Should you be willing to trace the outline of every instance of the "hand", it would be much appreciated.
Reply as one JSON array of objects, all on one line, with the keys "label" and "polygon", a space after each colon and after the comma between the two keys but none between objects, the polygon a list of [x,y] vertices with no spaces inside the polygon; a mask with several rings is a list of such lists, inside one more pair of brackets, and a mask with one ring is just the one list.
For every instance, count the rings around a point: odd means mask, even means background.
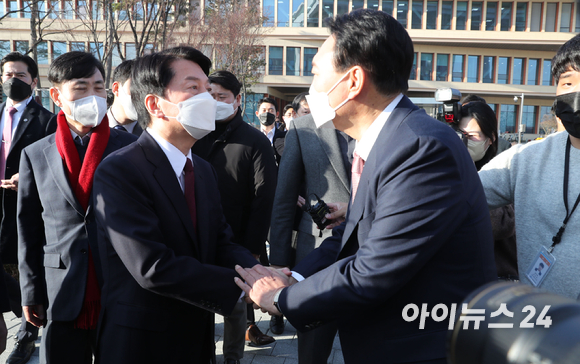
[{"label": "hand", "polygon": [[235,269],[242,278],[234,278],[236,284],[261,308],[272,314],[282,315],[273,304],[275,294],[280,290],[290,285],[288,278],[281,272],[260,266],[255,266],[251,269],[245,269],[236,265]]},{"label": "hand", "polygon": [[0,313],[0,354],[1,354],[5,351],[6,347],[6,343],[8,331],[6,325],[5,321],[3,317],[2,313]]},{"label": "hand", "polygon": [[297,205],[298,207],[302,208],[302,206],[306,203],[305,199],[301,196],[298,196]]},{"label": "hand", "polygon": [[29,306],[24,306],[22,307],[26,320],[32,324],[37,327],[44,327],[46,323],[46,317],[45,310],[43,305],[31,305]]},{"label": "hand", "polygon": [[15,173],[9,180],[0,180],[1,182],[0,187],[7,189],[11,189],[12,190],[17,191],[18,187],[19,177],[19,173]]},{"label": "hand", "polygon": [[331,229],[339,225],[344,222],[348,207],[348,203],[342,202],[336,203],[327,203],[331,213],[325,215],[325,218],[332,221],[329,225],[326,226],[326,229]]}]

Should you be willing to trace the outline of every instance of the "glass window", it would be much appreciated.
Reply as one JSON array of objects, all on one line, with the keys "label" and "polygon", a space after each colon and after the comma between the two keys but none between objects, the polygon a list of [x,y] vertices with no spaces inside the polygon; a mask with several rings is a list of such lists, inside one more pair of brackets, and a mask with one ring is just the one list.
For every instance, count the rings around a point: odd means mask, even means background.
[{"label": "glass window", "polygon": [[535,133],[536,110],[537,108],[536,106],[528,105],[524,105],[522,109],[522,124],[525,124],[525,133]]},{"label": "glass window", "polygon": [[432,79],[433,63],[433,54],[431,53],[422,53],[421,56],[421,72],[420,79],[423,80],[427,80],[431,81]]},{"label": "glass window", "polygon": [[510,31],[511,29],[512,8],[513,4],[512,2],[502,2],[501,15],[501,31]]},{"label": "glass window", "polygon": [[269,75],[282,75],[283,67],[283,47],[269,47]]},{"label": "glass window", "polygon": [[23,54],[27,54],[28,53],[29,45],[28,46],[29,42],[27,41],[16,41],[15,44],[15,51],[17,51]]},{"label": "glass window", "polygon": [[263,16],[263,26],[266,27],[270,27],[274,26],[274,18],[275,0],[263,0],[263,10],[262,8]]},{"label": "glass window", "polygon": [[80,51],[84,52],[86,51],[86,47],[84,42],[71,42],[71,51]]},{"label": "glass window", "polygon": [[408,5],[408,0],[399,0],[397,3],[397,19],[401,24],[405,28],[407,28]]},{"label": "glass window", "polygon": [[538,85],[538,79],[539,63],[540,59],[529,59],[528,62],[528,68],[527,73],[528,71],[527,80],[527,85]]},{"label": "glass window", "polygon": [[479,68],[480,56],[469,55],[468,58],[467,80],[467,82],[479,82]]},{"label": "glass window", "polygon": [[291,76],[300,76],[300,47],[286,47],[286,75]]},{"label": "glass window", "polygon": [[21,9],[22,17],[25,18],[30,19],[31,17],[31,11],[30,9],[31,5],[29,1],[23,1],[23,8]]},{"label": "glass window", "polygon": [[485,83],[493,83],[494,81],[494,76],[495,74],[494,69],[495,57],[491,56],[484,56],[483,59],[482,82]]},{"label": "glass window", "polygon": [[580,32],[580,6],[576,6],[575,8],[576,10],[576,14],[575,31],[576,33]]},{"label": "glass window", "polygon": [[417,53],[415,52],[414,54],[413,63],[409,79],[414,80],[416,80],[417,66]]},{"label": "glass window", "polygon": [[446,81],[448,80],[449,68],[448,64],[449,60],[449,55],[447,54],[439,54],[437,55],[436,76],[436,81]]},{"label": "glass window", "polygon": [[509,77],[510,61],[508,57],[499,57],[498,60],[498,76],[497,83],[500,84],[505,84],[509,83]]},{"label": "glass window", "polygon": [[394,1],[392,0],[383,0],[382,3],[382,10],[390,15],[394,14],[393,13]]},{"label": "glass window", "polygon": [[426,25],[426,29],[436,29],[437,25],[438,9],[438,2],[436,1],[428,1],[427,4]]},{"label": "glass window", "polygon": [[323,12],[322,16],[324,20],[325,19],[329,17],[334,17],[334,1],[332,0],[323,0]]},{"label": "glass window", "polygon": [[458,1],[457,3],[456,18],[456,30],[465,30],[466,28],[467,14],[467,2],[465,1]]},{"label": "glass window", "polygon": [[524,59],[522,58],[514,58],[513,63],[513,69],[512,84],[516,84],[520,85],[523,84],[524,76]]},{"label": "glass window", "polygon": [[486,17],[485,23],[486,25],[485,31],[494,31],[496,27],[497,19],[497,7],[498,3],[496,2],[487,2]]},{"label": "glass window", "polygon": [[[278,1],[277,26],[280,27],[287,27],[289,26],[289,22],[290,4],[289,0],[276,0]],[[324,11],[323,14],[324,16]]]},{"label": "glass window", "polygon": [[135,43],[126,43],[125,46],[125,59],[129,60],[134,59],[137,57],[136,47]]},{"label": "glass window", "polygon": [[[119,65],[122,61],[121,57],[119,53],[119,48],[116,44],[113,46],[112,59],[112,66],[115,67]],[[122,47],[122,43],[120,46]]]},{"label": "glass window", "polygon": [[413,0],[412,3],[412,29],[422,29],[423,6],[423,0]]},{"label": "glass window", "polygon": [[[4,0],[0,0],[0,17],[4,16],[5,14]],[[1,98],[1,94],[0,96]]]},{"label": "glass window", "polygon": [[542,17],[542,8],[543,4],[541,3],[532,3],[532,8],[530,26],[530,31],[534,31],[537,32],[541,31]]},{"label": "glass window", "polygon": [[77,19],[85,19],[88,12],[87,1],[85,0],[77,0]]},{"label": "glass window", "polygon": [[11,49],[10,46],[10,41],[5,40],[1,40],[3,41],[0,41],[0,58],[2,58],[9,53],[10,53]]},{"label": "glass window", "polygon": [[542,85],[547,86],[549,86],[553,84],[553,78],[551,72],[551,60],[544,59],[543,63],[542,78]]},{"label": "glass window", "polygon": [[16,11],[19,10],[18,1],[16,0],[7,0],[8,10],[11,11],[15,11],[8,16],[11,18],[17,18],[19,17],[19,13]]},{"label": "glass window", "polygon": [[45,41],[41,42],[39,42],[36,47],[37,55],[37,64],[40,65],[47,65],[48,63],[48,43]]},{"label": "glass window", "polygon": [[556,31],[557,3],[548,3],[547,6],[546,23],[545,27],[546,27],[545,31],[548,32],[552,32]]},{"label": "glass window", "polygon": [[560,32],[570,32],[571,30],[571,21],[572,7],[572,3],[563,3],[562,6],[561,17],[560,28]]},{"label": "glass window", "polygon": [[479,1],[474,1],[476,2],[472,2],[471,15],[471,30],[481,30],[482,12],[483,2]]},{"label": "glass window", "polygon": [[375,10],[379,10],[379,0],[367,0],[367,8],[370,9]]},{"label": "glass window", "polygon": [[98,1],[94,0],[96,1],[91,1],[92,7],[92,17],[93,19],[102,20],[103,18],[102,3]]},{"label": "glass window", "polygon": [[304,76],[312,76],[312,60],[315,55],[318,52],[317,48],[304,48],[304,64],[303,68]]},{"label": "glass window", "polygon": [[89,45],[89,52],[93,54],[97,59],[101,60],[104,54],[103,42],[99,42],[95,44],[94,42],[90,42]]},{"label": "glass window", "polygon": [[52,42],[52,60],[53,60],[57,58],[67,52],[67,46],[66,42]]},{"label": "glass window", "polygon": [[295,27],[303,27],[304,25],[304,0],[293,0],[293,7],[292,22],[292,26]]},{"label": "glass window", "polygon": [[349,1],[347,0],[337,0],[337,15],[342,15],[348,13],[349,10],[348,5]]},{"label": "glass window", "polygon": [[307,3],[308,4],[307,11],[307,26],[310,27],[318,27],[319,23],[319,9],[318,4],[319,4],[318,0],[308,0]]},{"label": "glass window", "polygon": [[452,81],[455,82],[463,82],[464,57],[463,55],[453,55]]},{"label": "glass window", "polygon": [[515,30],[518,31],[525,31],[526,26],[527,10],[527,3],[523,3],[519,2],[517,4]]},{"label": "glass window", "polygon": [[40,90],[41,96],[41,100],[42,106],[49,110],[50,107],[50,100],[51,102],[49,90]]},{"label": "glass window", "polygon": [[443,1],[442,3],[441,14],[441,29],[443,30],[447,30],[451,29],[451,22],[453,15],[453,1]]},{"label": "glass window", "polygon": [[516,132],[515,126],[516,124],[516,106],[508,104],[502,104],[500,110],[500,133],[505,133],[506,131],[512,133]]},{"label": "glass window", "polygon": [[364,0],[351,0],[352,4],[351,10],[361,9],[364,8]]},{"label": "glass window", "polygon": [[69,0],[65,0],[67,1],[64,1],[64,19],[73,19],[74,11],[73,1]]}]

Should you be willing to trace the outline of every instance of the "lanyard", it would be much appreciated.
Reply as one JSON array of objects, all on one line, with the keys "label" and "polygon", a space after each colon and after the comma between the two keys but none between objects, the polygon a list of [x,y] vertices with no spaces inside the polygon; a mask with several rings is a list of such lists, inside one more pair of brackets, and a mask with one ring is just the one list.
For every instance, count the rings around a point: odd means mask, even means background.
[{"label": "lanyard", "polygon": [[563,194],[564,203],[566,210],[566,216],[561,227],[558,232],[553,238],[553,242],[548,251],[550,253],[552,252],[555,246],[561,242],[561,238],[563,234],[567,224],[573,212],[574,212],[580,201],[580,194],[579,194],[573,207],[569,213],[568,204],[568,185],[569,175],[570,155],[571,143],[568,137],[566,146],[565,167],[564,171]]}]

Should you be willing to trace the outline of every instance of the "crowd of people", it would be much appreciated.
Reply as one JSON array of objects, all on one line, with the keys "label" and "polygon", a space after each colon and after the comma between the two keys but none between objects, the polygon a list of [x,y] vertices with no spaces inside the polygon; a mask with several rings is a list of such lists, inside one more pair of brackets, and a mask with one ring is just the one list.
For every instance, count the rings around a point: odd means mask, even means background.
[{"label": "crowd of people", "polygon": [[[103,65],[88,52],[68,52],[55,59],[49,67],[50,98],[61,110],[54,116],[33,98],[39,71],[32,58],[13,51],[1,60],[2,86],[8,98],[1,106],[0,187],[0,256],[4,265],[0,282],[0,309],[23,318],[8,364],[25,364],[34,351],[39,328],[43,328],[40,353],[41,363],[215,363],[214,314],[224,315],[224,363],[240,363],[246,345],[268,345],[276,340],[255,325],[254,308],[271,312],[270,331],[274,336],[284,332],[286,318],[298,331],[298,355],[300,364],[326,364],[338,331],[345,363],[446,363],[447,322],[428,319],[422,329],[401,315],[406,304],[457,305],[473,290],[493,280],[519,281],[576,299],[580,292],[579,249],[573,246],[580,222],[575,211],[580,201],[580,109],[580,35],[563,44],[551,63],[557,89],[554,111],[565,130],[539,141],[511,147],[500,143],[496,115],[483,98],[472,95],[462,101],[461,116],[452,128],[428,116],[405,96],[415,53],[409,35],[396,19],[380,11],[358,10],[329,20],[330,34],[312,61],[313,82],[308,93],[300,94],[280,111],[278,102],[265,96],[256,107],[260,130],[243,121],[241,85],[235,75],[225,70],[210,73],[211,61],[202,52],[184,45],[120,63],[112,77],[112,104],[108,108]],[[314,222],[310,207],[325,200],[329,209]],[[552,262],[541,276],[534,273],[539,258]],[[5,350],[6,324],[0,319],[0,352]]]}]

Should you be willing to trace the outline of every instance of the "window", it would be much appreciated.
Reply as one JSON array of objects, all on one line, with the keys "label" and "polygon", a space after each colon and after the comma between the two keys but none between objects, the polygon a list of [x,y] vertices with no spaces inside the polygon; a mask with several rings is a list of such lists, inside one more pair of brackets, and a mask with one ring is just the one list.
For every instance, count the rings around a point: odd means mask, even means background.
[{"label": "window", "polygon": [[318,4],[319,4],[318,0],[307,0],[308,7],[307,8],[307,26],[310,27],[318,27],[319,23],[319,11]]},{"label": "window", "polygon": [[480,1],[474,1],[476,2],[472,2],[471,15],[471,30],[481,30],[482,12],[483,3]]},{"label": "window", "polygon": [[263,3],[263,10],[262,8],[263,16],[263,24],[261,24],[265,27],[270,27],[274,26],[274,18],[275,14],[274,13],[275,5],[274,0],[264,0]]},{"label": "window", "polygon": [[538,85],[539,60],[540,59],[529,59],[528,62],[528,70],[527,81],[527,85]]},{"label": "window", "polygon": [[[278,0],[277,26],[280,27],[287,27],[289,26],[289,22],[290,4],[289,0]],[[323,14],[324,16],[324,11]]]},{"label": "window", "polygon": [[71,42],[71,51],[79,51],[84,52],[86,51],[86,47],[84,42]]},{"label": "window", "polygon": [[457,3],[456,20],[456,30],[465,30],[466,28],[467,14],[467,2],[465,1],[458,1]]},{"label": "window", "polygon": [[426,29],[435,29],[437,28],[438,6],[438,2],[436,1],[428,1],[427,4],[426,25]]},{"label": "window", "polygon": [[42,106],[49,110],[50,107],[50,100],[51,102],[49,90],[40,90],[41,96],[41,100]]},{"label": "window", "polygon": [[522,58],[514,58],[513,63],[513,71],[512,84],[516,84],[520,85],[523,84],[524,76],[524,59]]},{"label": "window", "polygon": [[546,20],[545,31],[548,32],[555,32],[556,30],[557,5],[557,3],[548,3],[547,6]]},{"label": "window", "polygon": [[286,47],[286,75],[291,76],[300,76],[300,47]]},{"label": "window", "polygon": [[52,60],[53,60],[57,58],[67,52],[67,46],[66,42],[52,42]]},{"label": "window", "polygon": [[137,57],[136,47],[135,43],[126,43],[125,46],[125,59],[129,60],[134,59]]},{"label": "window", "polygon": [[467,80],[467,82],[479,82],[479,70],[480,56],[469,55],[468,58]]},{"label": "window", "polygon": [[390,15],[394,14],[393,13],[394,1],[392,0],[383,0],[382,3],[382,10]]},{"label": "window", "polygon": [[436,81],[446,81],[448,80],[449,68],[448,64],[449,62],[449,55],[447,54],[439,54],[437,55],[436,76]]},{"label": "window", "polygon": [[433,65],[433,54],[431,53],[422,53],[421,56],[421,70],[420,79],[422,80],[426,80],[431,81],[432,79]]},{"label": "window", "polygon": [[525,133],[535,133],[536,110],[537,108],[536,106],[528,105],[524,105],[522,109],[522,121],[521,123],[525,125]]},{"label": "window", "polygon": [[401,24],[405,28],[407,28],[408,5],[408,0],[401,0],[397,1],[397,19]]},{"label": "window", "polygon": [[364,0],[350,0],[352,1],[352,5],[351,10],[362,9],[364,8]]},{"label": "window", "polygon": [[348,13],[349,9],[348,5],[349,1],[347,0],[336,0],[337,2],[337,15],[342,15]]},{"label": "window", "polygon": [[562,6],[560,28],[560,32],[570,32],[571,30],[571,23],[572,7],[572,3],[563,3]]},{"label": "window", "polygon": [[494,76],[495,74],[494,69],[495,57],[491,56],[484,56],[483,59],[482,82],[485,83],[493,83],[494,81]]},{"label": "window", "polygon": [[295,27],[303,27],[304,25],[304,0],[293,0],[293,7],[292,22],[292,26]]},{"label": "window", "polygon": [[486,25],[485,31],[494,31],[496,27],[497,19],[497,7],[498,3],[496,2],[487,2],[486,17],[485,23]]},{"label": "window", "polygon": [[0,0],[0,17],[4,16],[5,14],[4,0]]},{"label": "window", "polygon": [[421,0],[413,0],[412,3],[412,29],[422,29],[423,6],[423,1]]},{"label": "window", "polygon": [[269,75],[282,75],[283,65],[283,47],[269,47]]},{"label": "window", "polygon": [[508,84],[509,78],[510,61],[508,57],[499,57],[498,60],[498,76],[497,83],[500,84]]},{"label": "window", "polygon": [[379,0],[367,0],[367,8],[370,9],[375,10],[379,10]]},{"label": "window", "polygon": [[323,0],[323,4],[322,15],[323,19],[325,19],[329,17],[334,17],[334,1],[332,0]]},{"label": "window", "polygon": [[15,44],[15,51],[17,51],[23,54],[27,54],[28,53],[29,45],[28,41],[16,41]]},{"label": "window", "polygon": [[63,16],[61,16],[65,19],[73,19],[74,12],[73,1],[69,0],[65,0],[64,3]]},{"label": "window", "polygon": [[[122,61],[121,55],[119,53],[119,48],[116,43],[113,45],[112,58],[112,65],[113,67],[117,67]],[[120,47],[122,47],[122,44],[119,44]]]},{"label": "window", "polygon": [[576,16],[575,31],[576,33],[580,32],[580,6],[577,6],[575,7],[576,11]]},{"label": "window", "polygon": [[512,2],[502,2],[501,15],[501,25],[500,30],[503,31],[510,31],[511,29],[512,8],[513,4]]},{"label": "window", "polygon": [[441,14],[441,29],[443,30],[447,30],[451,29],[451,22],[453,15],[453,1],[443,1],[442,3]]},{"label": "window", "polygon": [[527,8],[527,3],[523,3],[519,2],[517,3],[516,14],[516,19],[515,30],[518,31],[525,31],[526,26]]},{"label": "window", "polygon": [[45,41],[41,42],[40,42],[36,45],[37,57],[37,64],[40,65],[48,65],[48,43]]},{"label": "window", "polygon": [[0,58],[2,58],[9,53],[10,53],[11,49],[10,48],[10,41],[5,40],[1,40],[3,41],[0,41]]},{"label": "window", "polygon": [[530,26],[530,31],[534,31],[537,32],[541,31],[542,17],[542,8],[543,4],[541,3],[532,3],[532,8]]},{"label": "window", "polygon": [[553,82],[553,78],[551,72],[551,60],[546,60],[546,58],[543,62],[542,79],[542,85],[546,86],[550,86]]},{"label": "window", "polygon": [[452,81],[455,82],[463,82],[464,55],[453,55]]},{"label": "window", "polygon": [[7,0],[8,9],[6,10],[10,11],[14,11],[13,13],[9,14],[9,17],[12,18],[17,18],[19,17],[19,13],[16,11],[19,10],[18,1],[14,0]]},{"label": "window", "polygon": [[76,14],[77,19],[86,19],[86,16],[88,12],[88,8],[87,1],[85,0],[77,0],[77,16]]},{"label": "window", "polygon": [[92,12],[92,17],[93,19],[102,20],[103,18],[103,13],[102,8],[103,4],[101,2],[94,0],[92,2],[91,0]]},{"label": "window", "polygon": [[95,44],[94,42],[90,42],[89,45],[89,49],[88,51],[94,55],[97,59],[101,60],[104,55],[104,50],[102,41]]},{"label": "window", "polygon": [[312,76],[312,60],[315,55],[317,52],[317,48],[304,48],[304,64],[303,68],[304,76]]},{"label": "window", "polygon": [[414,55],[412,68],[411,70],[409,79],[412,80],[416,80],[417,66],[417,54],[415,51]]},{"label": "window", "polygon": [[31,5],[29,1],[23,1],[23,6],[21,10],[21,17],[29,19],[31,18]]},{"label": "window", "polygon": [[517,132],[515,127],[516,121],[516,105],[502,104],[500,110],[500,133],[504,133],[507,131],[511,133]]}]

